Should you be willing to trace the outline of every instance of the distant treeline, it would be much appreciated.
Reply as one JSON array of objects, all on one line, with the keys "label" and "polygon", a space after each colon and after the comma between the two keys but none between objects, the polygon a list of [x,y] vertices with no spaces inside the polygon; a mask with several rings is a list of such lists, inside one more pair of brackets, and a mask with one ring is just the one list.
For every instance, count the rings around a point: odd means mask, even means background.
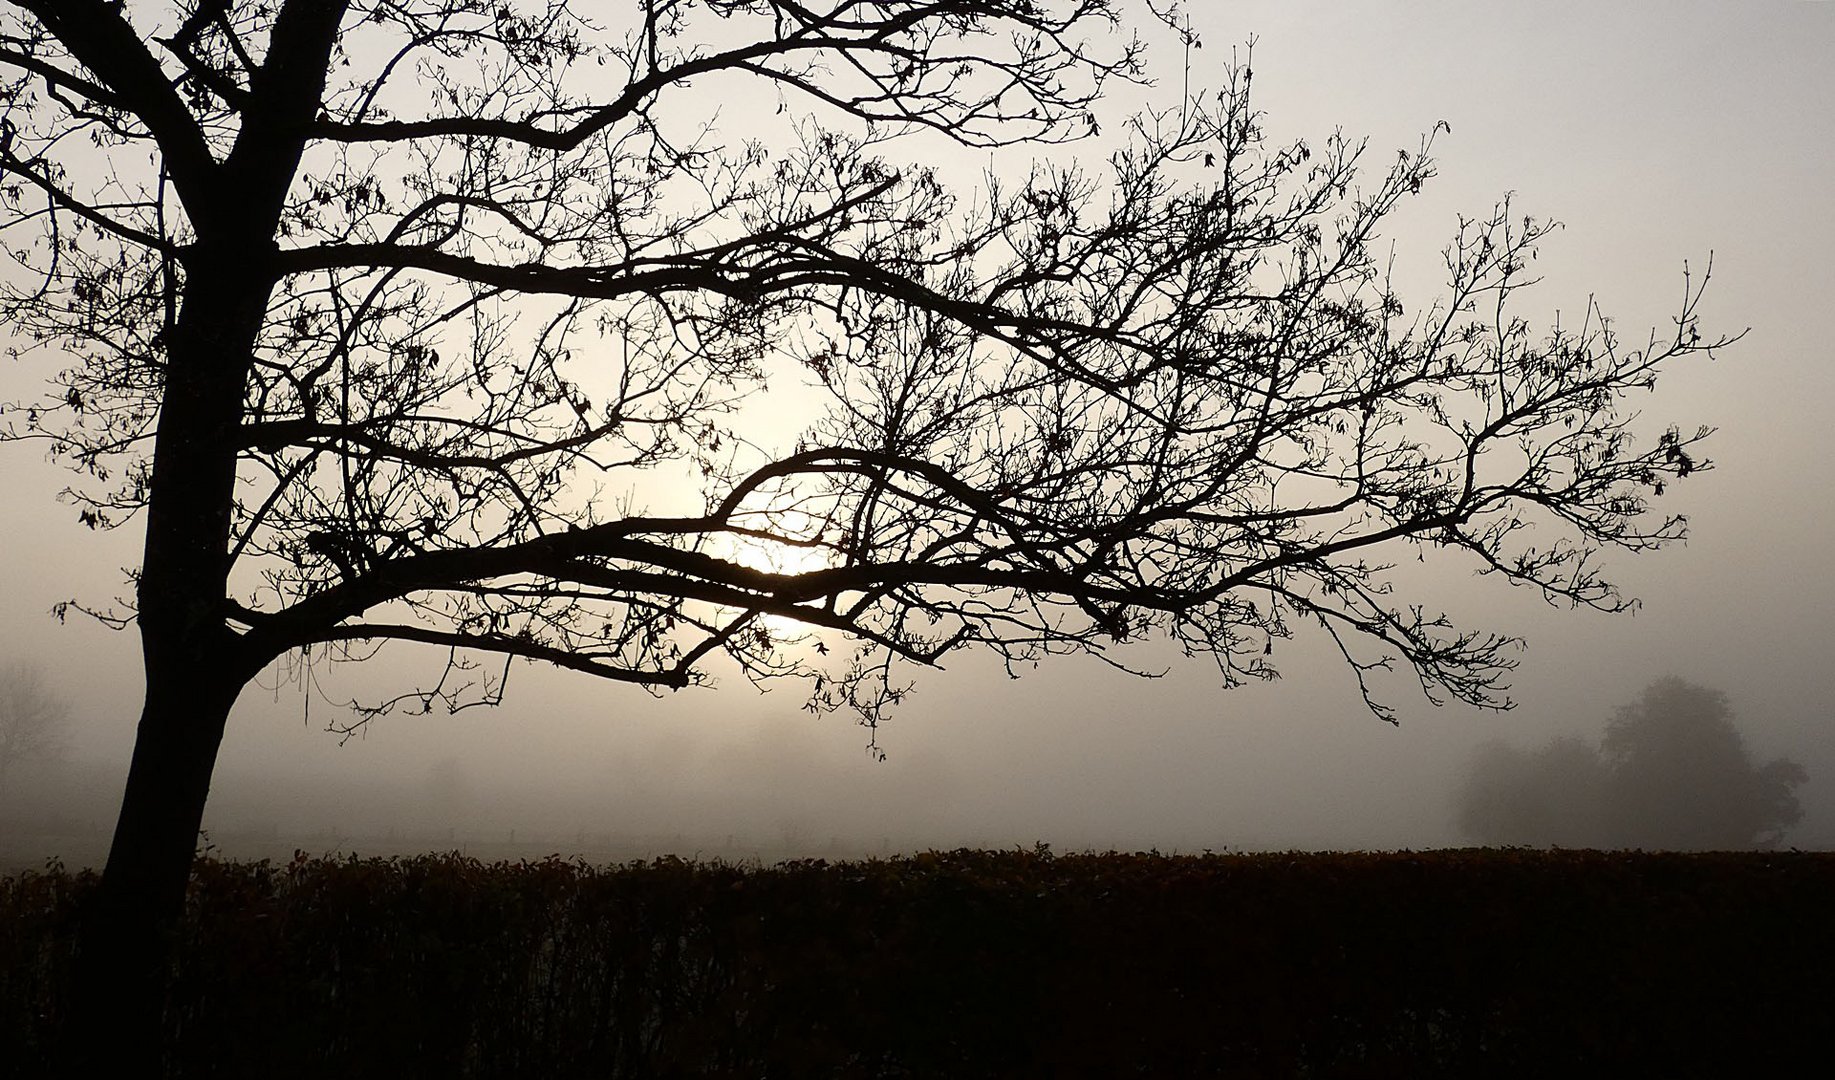
[{"label": "distant treeline", "polygon": [[1637,699],[1617,709],[1597,744],[1574,737],[1558,738],[1531,752],[1497,742],[1481,751],[1457,797],[1460,826],[1467,836],[1482,844],[1682,850],[1727,850],[1777,847],[1803,814],[1795,790],[1808,781],[1808,771],[1788,757],[1760,763],[1751,758],[1725,694],[1669,676],[1649,684]]},{"label": "distant treeline", "polygon": [[[487,865],[456,856],[249,863],[200,860],[166,1013],[171,1077],[684,1077],[1337,1076],[1765,1075],[1818,1049],[1835,979],[1835,855],[1812,853],[1665,854],[1480,850],[1412,854],[1054,855],[1044,849],[754,867],[659,860],[601,869],[556,860]],[[0,1031],[8,1076],[55,1076],[65,1029],[76,926],[95,879],[54,869],[0,879]]]}]

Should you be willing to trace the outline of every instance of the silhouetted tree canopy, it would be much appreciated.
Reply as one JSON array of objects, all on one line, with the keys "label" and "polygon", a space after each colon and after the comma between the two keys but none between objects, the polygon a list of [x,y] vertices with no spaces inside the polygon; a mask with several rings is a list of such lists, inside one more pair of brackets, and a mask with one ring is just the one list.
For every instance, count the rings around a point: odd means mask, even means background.
[{"label": "silhouetted tree canopy", "polygon": [[[1618,402],[1675,357],[1703,351],[1692,285],[1672,332],[1633,349],[1592,309],[1539,335],[1511,307],[1549,224],[1503,207],[1462,225],[1446,253],[1447,292],[1409,304],[1388,289],[1383,218],[1435,173],[1424,144],[1363,179],[1363,146],[1345,139],[1268,144],[1245,63],[1225,68],[1220,94],[1135,118],[1109,158],[998,171],[977,190],[926,165],[925,138],[995,146],[1086,138],[1104,84],[1143,76],[1138,48],[1091,36],[1121,11],[1114,0],[893,0],[815,8],[773,0],[650,3],[613,18],[577,5],[442,0],[144,5],[16,0],[0,58],[12,71],[0,157],[14,274],[0,308],[30,351],[68,357],[46,398],[9,408],[7,438],[38,440],[86,477],[73,496],[97,528],[147,516],[153,551],[124,605],[97,613],[123,624],[204,603],[241,671],[305,649],[343,658],[395,640],[452,649],[453,673],[363,713],[495,701],[502,682],[472,669],[476,655],[534,659],[657,690],[699,684],[718,653],[755,678],[806,678],[814,705],[878,717],[906,686],[898,670],[975,646],[1015,664],[1164,633],[1217,662],[1226,683],[1273,675],[1272,646],[1306,621],[1337,637],[1361,674],[1400,660],[1433,692],[1494,706],[1512,642],[1387,597],[1384,547],[1452,547],[1495,574],[1581,604],[1622,604],[1590,555],[1601,544],[1641,550],[1680,536],[1680,521],[1646,518],[1646,497],[1698,467],[1695,431],[1636,445]],[[732,418],[766,389],[813,382],[802,434],[781,447],[753,445]],[[174,487],[215,486],[169,541],[201,562],[177,582],[161,573],[160,448]],[[777,102],[733,133],[709,125],[734,90]],[[855,642],[828,653],[785,647],[794,626]]]},{"label": "silhouetted tree canopy", "polygon": [[1636,700],[1617,709],[1597,746],[1579,738],[1559,738],[1532,752],[1495,743],[1481,750],[1460,793],[1458,809],[1461,829],[1481,843],[1697,850],[1772,847],[1802,815],[1793,789],[1808,779],[1804,768],[1785,757],[1758,766],[1750,759],[1725,694],[1671,677],[1652,682]]},{"label": "silhouetted tree canopy", "polygon": [[[50,389],[4,408],[0,439],[36,441],[81,475],[71,495],[92,527],[145,526],[130,598],[66,606],[141,632],[148,694],[104,888],[110,948],[132,958],[96,986],[145,988],[152,926],[175,919],[225,719],[242,686],[276,659],[366,659],[379,648],[432,647],[446,669],[361,708],[357,718],[498,701],[511,660],[534,660],[659,692],[701,685],[719,657],[754,680],[801,679],[811,708],[851,710],[872,726],[909,690],[909,672],[974,648],[1019,669],[1052,654],[1083,653],[1121,664],[1117,645],[1160,636],[1216,663],[1223,685],[1274,677],[1275,646],[1306,624],[1335,640],[1377,714],[1391,715],[1367,677],[1393,668],[1433,697],[1500,707],[1514,640],[1392,595],[1391,559],[1430,548],[1552,599],[1616,611],[1628,602],[1599,572],[1599,550],[1645,551],[1683,536],[1683,522],[1650,512],[1665,485],[1700,468],[1701,428],[1634,434],[1628,400],[1669,364],[1726,343],[1696,326],[1703,273],[1686,280],[1672,326],[1631,342],[1591,305],[1539,330],[1517,311],[1546,222],[1501,204],[1452,230],[1441,294],[1403,299],[1391,286],[1385,218],[1434,175],[1430,135],[1371,170],[1355,140],[1269,141],[1244,59],[1219,69],[1220,90],[1100,124],[1106,87],[1147,81],[1142,45],[1113,31],[1128,18],[1176,32],[1169,5],[1111,0],[668,0],[606,5],[548,0],[7,0],[0,30],[0,313]],[[952,144],[993,155],[984,178],[952,176],[934,164]],[[760,411],[792,435],[756,436]],[[1090,153],[1025,154],[1082,140]]]}]

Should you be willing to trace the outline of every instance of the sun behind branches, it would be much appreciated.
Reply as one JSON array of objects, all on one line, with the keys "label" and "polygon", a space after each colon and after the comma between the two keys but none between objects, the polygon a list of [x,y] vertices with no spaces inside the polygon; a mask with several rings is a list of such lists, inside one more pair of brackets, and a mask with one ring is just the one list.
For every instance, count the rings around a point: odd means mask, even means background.
[{"label": "sun behind branches", "polygon": [[[778,542],[765,538],[725,532],[714,537],[708,548],[709,555],[753,569],[777,574],[794,575],[830,568],[833,564],[826,549]],[[780,645],[809,645],[816,642],[811,627],[792,618],[764,613],[757,621]]]}]

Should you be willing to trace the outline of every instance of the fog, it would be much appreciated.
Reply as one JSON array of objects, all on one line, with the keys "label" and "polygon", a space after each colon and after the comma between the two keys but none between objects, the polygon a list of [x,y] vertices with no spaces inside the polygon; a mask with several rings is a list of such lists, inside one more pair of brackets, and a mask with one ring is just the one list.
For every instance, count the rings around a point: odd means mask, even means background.
[{"label": "fog", "polygon": [[[1369,134],[1374,169],[1444,118],[1453,130],[1436,144],[1442,176],[1391,225],[1403,295],[1423,307],[1458,213],[1484,213],[1507,191],[1522,210],[1568,223],[1541,251],[1542,286],[1525,295],[1522,314],[1542,325],[1595,294],[1631,342],[1675,313],[1685,258],[1698,272],[1712,250],[1715,278],[1702,309],[1704,330],[1752,333],[1720,362],[1676,369],[1644,403],[1647,436],[1667,423],[1716,425],[1710,472],[1677,485],[1658,507],[1691,519],[1687,546],[1606,563],[1643,608],[1618,618],[1554,608],[1448,559],[1410,566],[1397,591],[1526,639],[1507,714],[1430,705],[1404,675],[1379,684],[1401,723],[1371,717],[1331,644],[1302,637],[1278,653],[1281,681],[1222,692],[1215,671],[1154,643],[1125,654],[1131,665],[1168,674],[1141,681],[1085,659],[1050,662],[1016,680],[973,656],[920,675],[918,691],[876,735],[883,762],[847,716],[810,716],[793,684],[762,693],[730,670],[712,688],[662,696],[525,664],[514,667],[504,707],[425,717],[382,717],[348,740],[327,732],[339,697],[367,689],[409,690],[414,667],[440,661],[397,645],[371,665],[316,672],[323,696],[276,670],[246,690],[230,723],[205,824],[212,842],[229,854],[284,857],[296,848],[384,853],[459,848],[484,857],[691,855],[714,857],[853,856],[962,845],[1119,849],[1416,848],[1460,844],[1453,796],[1479,748],[1491,739],[1531,748],[1563,734],[1595,739],[1614,709],[1666,674],[1725,692],[1755,760],[1788,755],[1809,772],[1789,846],[1835,847],[1835,666],[1828,661],[1835,599],[1823,562],[1832,525],[1826,411],[1835,399],[1835,367],[1820,320],[1835,292],[1829,181],[1835,170],[1835,4],[1464,5],[1206,4],[1192,13],[1207,48],[1193,53],[1192,84],[1202,86],[1231,45],[1255,34],[1255,87],[1273,137]],[[34,662],[71,711],[70,748],[61,762],[19,770],[0,793],[0,860],[13,867],[55,854],[82,865],[104,854],[139,706],[137,642],[75,616],[60,626],[47,612],[73,595],[98,605],[128,590],[121,568],[136,561],[137,526],[93,534],[55,496],[64,481],[31,444],[0,444],[0,658]],[[52,360],[0,360],[0,398],[29,395]],[[1139,100],[1176,103],[1179,51],[1161,44],[1161,84]]]}]

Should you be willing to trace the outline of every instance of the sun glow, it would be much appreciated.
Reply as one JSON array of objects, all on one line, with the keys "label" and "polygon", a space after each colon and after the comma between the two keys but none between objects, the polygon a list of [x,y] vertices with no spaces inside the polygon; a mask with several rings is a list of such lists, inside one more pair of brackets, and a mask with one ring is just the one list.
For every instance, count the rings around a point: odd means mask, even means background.
[{"label": "sun glow", "polygon": [[[760,537],[721,533],[709,547],[709,553],[716,557],[752,569],[776,574],[795,575],[830,568],[832,552],[824,549],[780,542]],[[776,641],[787,643],[810,634],[812,628],[807,624],[785,616],[767,614],[759,617],[759,625],[768,631]]]},{"label": "sun glow", "polygon": [[818,548],[784,543],[757,537],[729,534],[723,534],[718,540],[714,554],[718,557],[752,569],[781,574],[799,574],[829,568],[828,551]]}]

